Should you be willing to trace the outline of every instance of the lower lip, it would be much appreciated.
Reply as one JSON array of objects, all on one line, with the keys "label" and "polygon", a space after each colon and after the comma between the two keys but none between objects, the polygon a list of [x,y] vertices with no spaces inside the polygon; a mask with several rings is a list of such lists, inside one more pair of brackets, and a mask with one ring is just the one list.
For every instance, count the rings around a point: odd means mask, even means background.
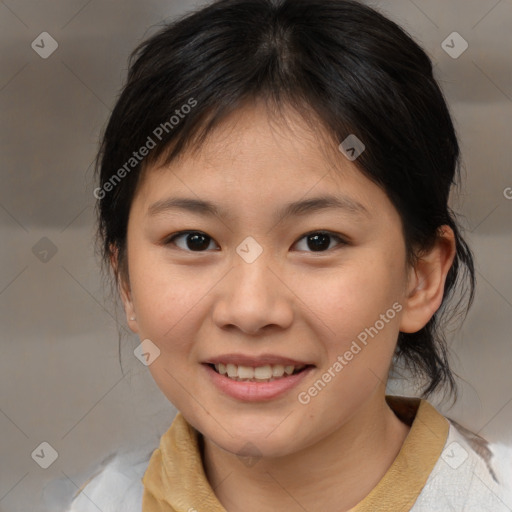
[{"label": "lower lip", "polygon": [[270,382],[258,382],[236,381],[218,373],[206,364],[204,366],[215,386],[227,395],[239,400],[252,402],[270,400],[278,397],[297,386],[310,372],[314,367],[309,367],[299,373],[290,375],[286,377],[282,377]]}]

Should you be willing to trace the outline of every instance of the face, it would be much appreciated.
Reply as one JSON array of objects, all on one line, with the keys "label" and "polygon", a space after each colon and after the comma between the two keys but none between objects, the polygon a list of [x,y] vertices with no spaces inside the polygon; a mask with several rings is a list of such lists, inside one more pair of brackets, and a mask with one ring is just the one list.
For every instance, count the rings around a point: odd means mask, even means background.
[{"label": "face", "polygon": [[148,367],[161,391],[208,440],[235,454],[248,444],[265,457],[293,454],[337,431],[384,386],[400,327],[401,305],[408,279],[401,219],[385,193],[340,153],[335,160],[327,158],[321,142],[293,112],[287,116],[288,127],[271,124],[264,108],[255,105],[236,112],[215,132],[198,154],[187,153],[169,166],[148,169],[131,206],[127,240],[129,290],[123,298],[132,330],[158,347],[160,354]]}]

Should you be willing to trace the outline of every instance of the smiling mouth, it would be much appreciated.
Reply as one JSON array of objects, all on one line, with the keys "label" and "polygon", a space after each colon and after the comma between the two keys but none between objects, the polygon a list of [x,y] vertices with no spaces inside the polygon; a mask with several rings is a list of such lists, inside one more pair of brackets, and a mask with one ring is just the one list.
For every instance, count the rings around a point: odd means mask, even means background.
[{"label": "smiling mouth", "polygon": [[224,363],[214,364],[207,364],[217,373],[233,381],[246,382],[271,382],[277,380],[284,379],[288,377],[302,372],[306,369],[312,367],[312,365],[300,365],[296,366],[290,365],[266,365],[255,367],[232,364],[233,363],[223,364]]}]

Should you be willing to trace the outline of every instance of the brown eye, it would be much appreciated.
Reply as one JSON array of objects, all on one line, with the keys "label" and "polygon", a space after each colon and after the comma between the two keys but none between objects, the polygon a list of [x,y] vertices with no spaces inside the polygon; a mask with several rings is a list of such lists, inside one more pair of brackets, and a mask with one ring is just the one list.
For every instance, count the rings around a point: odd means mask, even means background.
[{"label": "brown eye", "polygon": [[342,238],[332,233],[328,232],[318,231],[319,232],[314,232],[304,235],[300,240],[306,239],[306,246],[309,251],[314,252],[325,252],[331,248],[330,246],[333,239],[339,243],[336,245],[345,245],[346,243]]},{"label": "brown eye", "polygon": [[[175,234],[165,240],[163,245],[174,245],[185,251],[192,252],[204,252],[208,250],[213,240],[209,235],[198,231],[184,231]],[[299,249],[308,252],[325,252],[339,245],[345,245],[348,243],[339,236],[331,232],[317,231],[303,235],[296,245],[302,240],[306,240],[306,248]],[[337,242],[333,247],[332,242]]]},{"label": "brown eye", "polygon": [[[173,244],[182,249],[187,251],[198,252],[202,252],[206,250],[210,245],[213,239],[204,233],[196,231],[187,231],[178,233],[169,238],[165,241],[165,245]],[[186,244],[181,244],[174,242],[177,240],[183,238],[184,238]]]}]

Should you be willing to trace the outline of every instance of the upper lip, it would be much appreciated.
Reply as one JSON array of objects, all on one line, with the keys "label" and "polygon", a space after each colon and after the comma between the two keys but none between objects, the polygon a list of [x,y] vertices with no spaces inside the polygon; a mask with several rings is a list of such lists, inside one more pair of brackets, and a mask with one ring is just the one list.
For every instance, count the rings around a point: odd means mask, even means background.
[{"label": "upper lip", "polygon": [[253,367],[257,367],[267,365],[280,365],[287,366],[291,365],[295,366],[310,365],[310,363],[272,354],[265,354],[258,356],[252,356],[241,354],[235,354],[225,354],[209,358],[203,362],[206,364],[232,364]]}]

